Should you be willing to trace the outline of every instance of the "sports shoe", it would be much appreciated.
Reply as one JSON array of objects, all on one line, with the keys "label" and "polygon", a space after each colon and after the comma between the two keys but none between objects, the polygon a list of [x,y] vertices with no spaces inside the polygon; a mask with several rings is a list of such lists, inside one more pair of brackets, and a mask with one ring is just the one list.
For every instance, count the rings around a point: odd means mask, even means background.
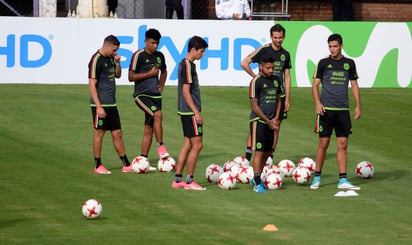
[{"label": "sports shoe", "polygon": [[360,190],[361,188],[357,186],[354,185],[345,178],[341,178],[338,184],[337,188],[340,189],[356,190]]},{"label": "sports shoe", "polygon": [[163,145],[161,145],[157,147],[159,158],[161,159],[169,157],[169,153],[167,151],[165,146]]},{"label": "sports shoe", "polygon": [[135,172],[133,169],[131,164],[128,166],[123,166],[122,168],[122,172],[125,173]]},{"label": "sports shoe", "polygon": [[253,190],[256,192],[261,193],[266,193],[266,190],[262,182],[261,184],[254,186]]},{"label": "sports shoe", "polygon": [[173,181],[172,184],[172,188],[176,188],[174,189],[180,188],[184,188],[185,186],[185,182],[181,181],[179,182]]},{"label": "sports shoe", "polygon": [[206,190],[206,188],[199,185],[194,181],[189,184],[185,184],[187,183],[184,184],[184,189],[189,190]]},{"label": "sports shoe", "polygon": [[254,186],[255,184],[254,179],[252,178],[249,183],[250,185]]},{"label": "sports shoe", "polygon": [[320,186],[320,176],[315,176],[310,187],[310,189],[318,189]]},{"label": "sports shoe", "polygon": [[148,170],[149,171],[156,171],[157,169],[158,168],[152,167],[150,164]]},{"label": "sports shoe", "polygon": [[112,173],[108,170],[102,165],[98,166],[100,167],[94,169],[94,172],[97,174],[110,174]]}]

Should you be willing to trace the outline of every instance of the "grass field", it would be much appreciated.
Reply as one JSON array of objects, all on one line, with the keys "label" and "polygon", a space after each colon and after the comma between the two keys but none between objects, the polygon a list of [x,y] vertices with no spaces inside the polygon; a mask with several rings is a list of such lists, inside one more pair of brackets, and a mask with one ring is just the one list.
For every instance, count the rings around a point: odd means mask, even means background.
[{"label": "grass field", "polygon": [[[171,189],[173,174],[155,172],[142,175],[121,173],[121,163],[113,148],[110,134],[105,135],[102,158],[104,164],[113,174],[108,176],[93,174],[92,127],[87,85],[0,85],[0,244],[375,244],[412,244],[412,182],[411,177],[412,113],[412,89],[361,89],[362,107],[362,119],[354,122],[348,150],[348,176],[353,183],[362,187],[358,197],[344,198],[332,197],[337,191],[336,141],[333,137],[324,166],[321,189],[313,191],[307,186],[299,186],[290,179],[285,179],[282,189],[262,194],[254,193],[249,185],[239,184],[235,190],[223,191],[215,184],[208,184],[204,176],[205,167],[213,162],[221,164],[239,155],[243,155],[248,128],[249,105],[247,88],[225,87],[202,87],[204,127],[204,146],[197,166],[195,179],[208,188],[204,193]],[[295,87],[292,91],[292,107],[288,118],[283,124],[275,160],[290,159],[296,163],[304,156],[315,157],[317,138],[313,131],[315,117],[311,89]],[[133,103],[131,86],[118,86],[117,95],[127,153],[130,159],[139,153],[143,127],[143,115]],[[167,87],[164,96],[164,141],[170,153],[176,157],[183,141],[180,122],[176,113],[177,95],[176,87]],[[97,198],[102,202],[104,211],[99,220],[86,220],[81,213],[81,205],[88,198]],[[355,176],[355,165],[364,159],[374,163],[375,173],[373,179],[365,180]],[[270,232],[261,230],[267,224],[275,224],[280,231]],[[157,165],[156,152],[153,147],[149,158],[153,166]]]}]

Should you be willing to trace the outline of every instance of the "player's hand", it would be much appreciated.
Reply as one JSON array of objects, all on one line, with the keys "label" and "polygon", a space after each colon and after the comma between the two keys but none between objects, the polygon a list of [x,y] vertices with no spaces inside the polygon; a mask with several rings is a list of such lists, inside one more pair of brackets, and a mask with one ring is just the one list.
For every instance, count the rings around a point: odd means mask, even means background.
[{"label": "player's hand", "polygon": [[197,124],[199,125],[203,125],[203,119],[200,114],[201,113],[195,113],[195,119]]},{"label": "player's hand", "polygon": [[97,107],[96,110],[96,112],[99,118],[104,118],[106,117],[106,113],[104,109],[101,107]]},{"label": "player's hand", "polygon": [[270,119],[269,125],[268,123],[269,128],[275,131],[278,131],[279,130],[279,126],[280,120],[276,119],[272,119],[271,121]]},{"label": "player's hand", "polygon": [[121,58],[121,56],[117,54],[116,54],[112,57],[115,59],[116,63],[119,63]]},{"label": "player's hand", "polygon": [[289,111],[290,107],[290,102],[286,100],[285,103],[285,107],[284,112],[285,112]]},{"label": "player's hand", "polygon": [[158,84],[158,89],[160,94],[164,93],[163,92],[164,87],[163,87],[159,85]]},{"label": "player's hand", "polygon": [[323,117],[325,110],[325,109],[323,105],[324,104],[318,103],[316,105],[316,112],[318,115],[322,115]]},{"label": "player's hand", "polygon": [[149,72],[150,76],[153,77],[158,77],[160,70],[154,65],[150,71]]},{"label": "player's hand", "polygon": [[354,119],[356,120],[360,119],[361,115],[361,109],[358,107],[356,107],[355,110],[355,115]]}]

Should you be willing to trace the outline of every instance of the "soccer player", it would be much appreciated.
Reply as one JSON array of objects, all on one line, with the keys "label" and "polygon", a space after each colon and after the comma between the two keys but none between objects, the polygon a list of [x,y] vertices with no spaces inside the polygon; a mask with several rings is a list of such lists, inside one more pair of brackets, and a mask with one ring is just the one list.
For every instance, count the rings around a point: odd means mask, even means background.
[{"label": "soccer player", "polygon": [[[290,54],[282,46],[285,36],[286,29],[279,24],[272,26],[270,30],[271,43],[265,44],[258,48],[248,56],[241,61],[241,66],[253,79],[256,75],[250,67],[251,62],[257,63],[263,55],[269,55],[273,57],[274,63],[273,75],[277,76],[281,81],[280,85],[281,87],[281,112],[277,122],[280,130],[281,121],[287,118],[287,113],[290,108],[290,101],[291,79],[290,75],[291,63]],[[245,157],[246,157],[249,161],[253,152],[250,146],[250,136],[249,134]],[[274,134],[273,154],[275,153],[279,135],[279,129]]]},{"label": "soccer player", "polygon": [[[354,119],[356,120],[361,117],[361,108],[359,87],[357,81],[358,77],[355,64],[353,60],[345,57],[342,54],[343,41],[341,35],[337,34],[333,34],[329,36],[328,41],[330,56],[319,61],[313,80],[312,91],[316,107],[317,118],[315,132],[319,134],[319,142],[316,155],[316,161],[315,176],[310,187],[312,189],[319,189],[321,177],[321,172],[325,159],[327,149],[329,145],[332,132],[334,128],[337,141],[337,151],[336,158],[339,170],[339,178],[338,189],[344,189],[359,190],[360,187],[352,185],[347,179],[347,155],[348,137],[351,132],[351,124],[348,95],[348,86],[350,81],[354,98],[356,105]],[[319,86],[322,82],[322,92],[319,97]]]},{"label": "soccer player", "polygon": [[126,155],[122,135],[121,124],[116,102],[115,93],[116,89],[115,78],[121,78],[120,56],[116,53],[119,48],[120,44],[119,40],[113,35],[109,35],[104,40],[103,45],[92,57],[88,65],[89,90],[91,95],[90,101],[94,127],[93,148],[95,163],[95,173],[100,174],[112,174],[102,164],[101,157],[102,141],[106,130],[111,130],[114,147],[123,163],[122,172],[134,172]]},{"label": "soccer player", "polygon": [[[195,60],[199,60],[205,55],[205,50],[208,46],[207,42],[199,36],[194,36],[189,40],[188,47],[188,53],[184,59],[179,63],[178,72],[178,114],[180,115],[182,124],[184,138],[184,142],[177,159],[176,173],[172,184],[172,188],[182,188],[190,190],[207,190],[194,181],[194,173],[199,154],[203,146],[202,140],[203,130],[203,119],[201,115],[201,101],[198,76],[196,70]],[[185,183],[182,179],[182,173],[186,164],[187,166],[187,175]]]},{"label": "soccer player", "polygon": [[[165,59],[163,54],[157,50],[161,36],[160,32],[155,29],[148,29],[145,34],[145,47],[137,51],[133,54],[129,68],[128,78],[130,82],[134,82],[134,96],[136,105],[145,113],[144,134],[141,146],[141,155],[147,158],[151,147],[153,135],[154,133],[157,143],[158,155],[160,159],[169,157],[169,155],[163,143],[162,110],[162,93],[166,82],[167,74]],[[150,166],[149,170],[156,170],[156,168]]]},{"label": "soccer player", "polygon": [[250,125],[251,146],[255,153],[253,157],[254,183],[254,191],[257,192],[262,193],[266,192],[264,184],[261,181],[261,176],[265,162],[272,153],[274,144],[274,134],[279,128],[279,119],[281,107],[281,82],[279,78],[273,75],[274,65],[274,58],[270,55],[265,55],[261,57],[259,65],[260,74],[254,77],[251,81],[249,95],[251,104]]}]

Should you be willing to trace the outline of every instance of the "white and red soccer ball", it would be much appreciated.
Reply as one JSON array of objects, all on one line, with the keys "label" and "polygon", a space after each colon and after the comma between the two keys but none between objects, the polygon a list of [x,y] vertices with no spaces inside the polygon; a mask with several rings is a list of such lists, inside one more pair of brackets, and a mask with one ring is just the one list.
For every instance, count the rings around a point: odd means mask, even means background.
[{"label": "white and red soccer ball", "polygon": [[307,168],[312,174],[315,171],[316,165],[315,161],[311,158],[307,157],[302,158],[299,162],[298,165],[298,166]]},{"label": "white and red soccer ball", "polygon": [[82,214],[88,219],[94,219],[98,218],[101,214],[103,210],[101,203],[98,200],[94,199],[90,199],[86,201],[85,202],[82,207]]},{"label": "white and red soccer ball", "polygon": [[236,177],[231,174],[231,172],[225,172],[221,174],[218,179],[218,184],[221,189],[226,190],[230,190],[235,188],[237,182]]},{"label": "white and red soccer ball", "polygon": [[292,176],[293,171],[295,168],[295,163],[294,165],[293,161],[286,159],[282,160],[278,163],[278,168],[281,168],[283,171],[285,177],[289,177]]},{"label": "white and red soccer ball", "polygon": [[246,184],[250,183],[250,182],[254,175],[253,167],[251,166],[243,166],[240,173],[239,174],[239,181]]},{"label": "white and red soccer ball", "polygon": [[308,168],[300,166],[296,168],[295,168],[292,174],[292,177],[296,183],[300,184],[304,184],[308,183],[310,178],[311,174]]},{"label": "white and red soccer ball", "polygon": [[361,161],[363,162],[358,163],[356,167],[356,175],[360,176],[362,178],[368,179],[372,177],[374,173],[374,169],[372,164],[370,162],[366,161]]},{"label": "white and red soccer ball", "polygon": [[131,164],[133,169],[136,173],[143,174],[147,172],[149,168],[150,164],[148,159],[146,157],[140,156],[138,156],[134,158]]},{"label": "white and red soccer ball", "polygon": [[239,163],[234,161],[235,160],[230,160],[226,161],[223,165],[223,169],[225,173],[226,172],[230,171],[232,167],[236,165],[240,165]]},{"label": "white and red soccer ball", "polygon": [[174,159],[173,158],[169,156],[170,157],[160,159],[158,162],[158,169],[160,172],[164,172],[168,173],[174,171],[176,167],[176,163]]},{"label": "white and red soccer ball", "polygon": [[269,156],[266,161],[264,167],[266,167],[271,168],[272,167],[274,163],[272,157]]},{"label": "white and red soccer ball", "polygon": [[205,176],[209,183],[214,183],[218,182],[218,179],[220,175],[224,172],[222,167],[220,165],[213,163],[206,168]]},{"label": "white and red soccer ball", "polygon": [[243,156],[238,156],[236,157],[232,160],[238,163],[242,166],[244,167],[245,166],[249,166],[250,164],[248,160]]},{"label": "white and red soccer ball", "polygon": [[239,164],[235,165],[230,169],[231,174],[236,177],[237,182],[240,182],[239,175],[240,177],[240,172],[241,172],[243,167]]},{"label": "white and red soccer ball", "polygon": [[264,180],[264,182],[263,182],[266,188],[270,190],[276,190],[281,188],[283,181],[281,176],[280,175],[273,172],[272,172],[268,174]]}]

